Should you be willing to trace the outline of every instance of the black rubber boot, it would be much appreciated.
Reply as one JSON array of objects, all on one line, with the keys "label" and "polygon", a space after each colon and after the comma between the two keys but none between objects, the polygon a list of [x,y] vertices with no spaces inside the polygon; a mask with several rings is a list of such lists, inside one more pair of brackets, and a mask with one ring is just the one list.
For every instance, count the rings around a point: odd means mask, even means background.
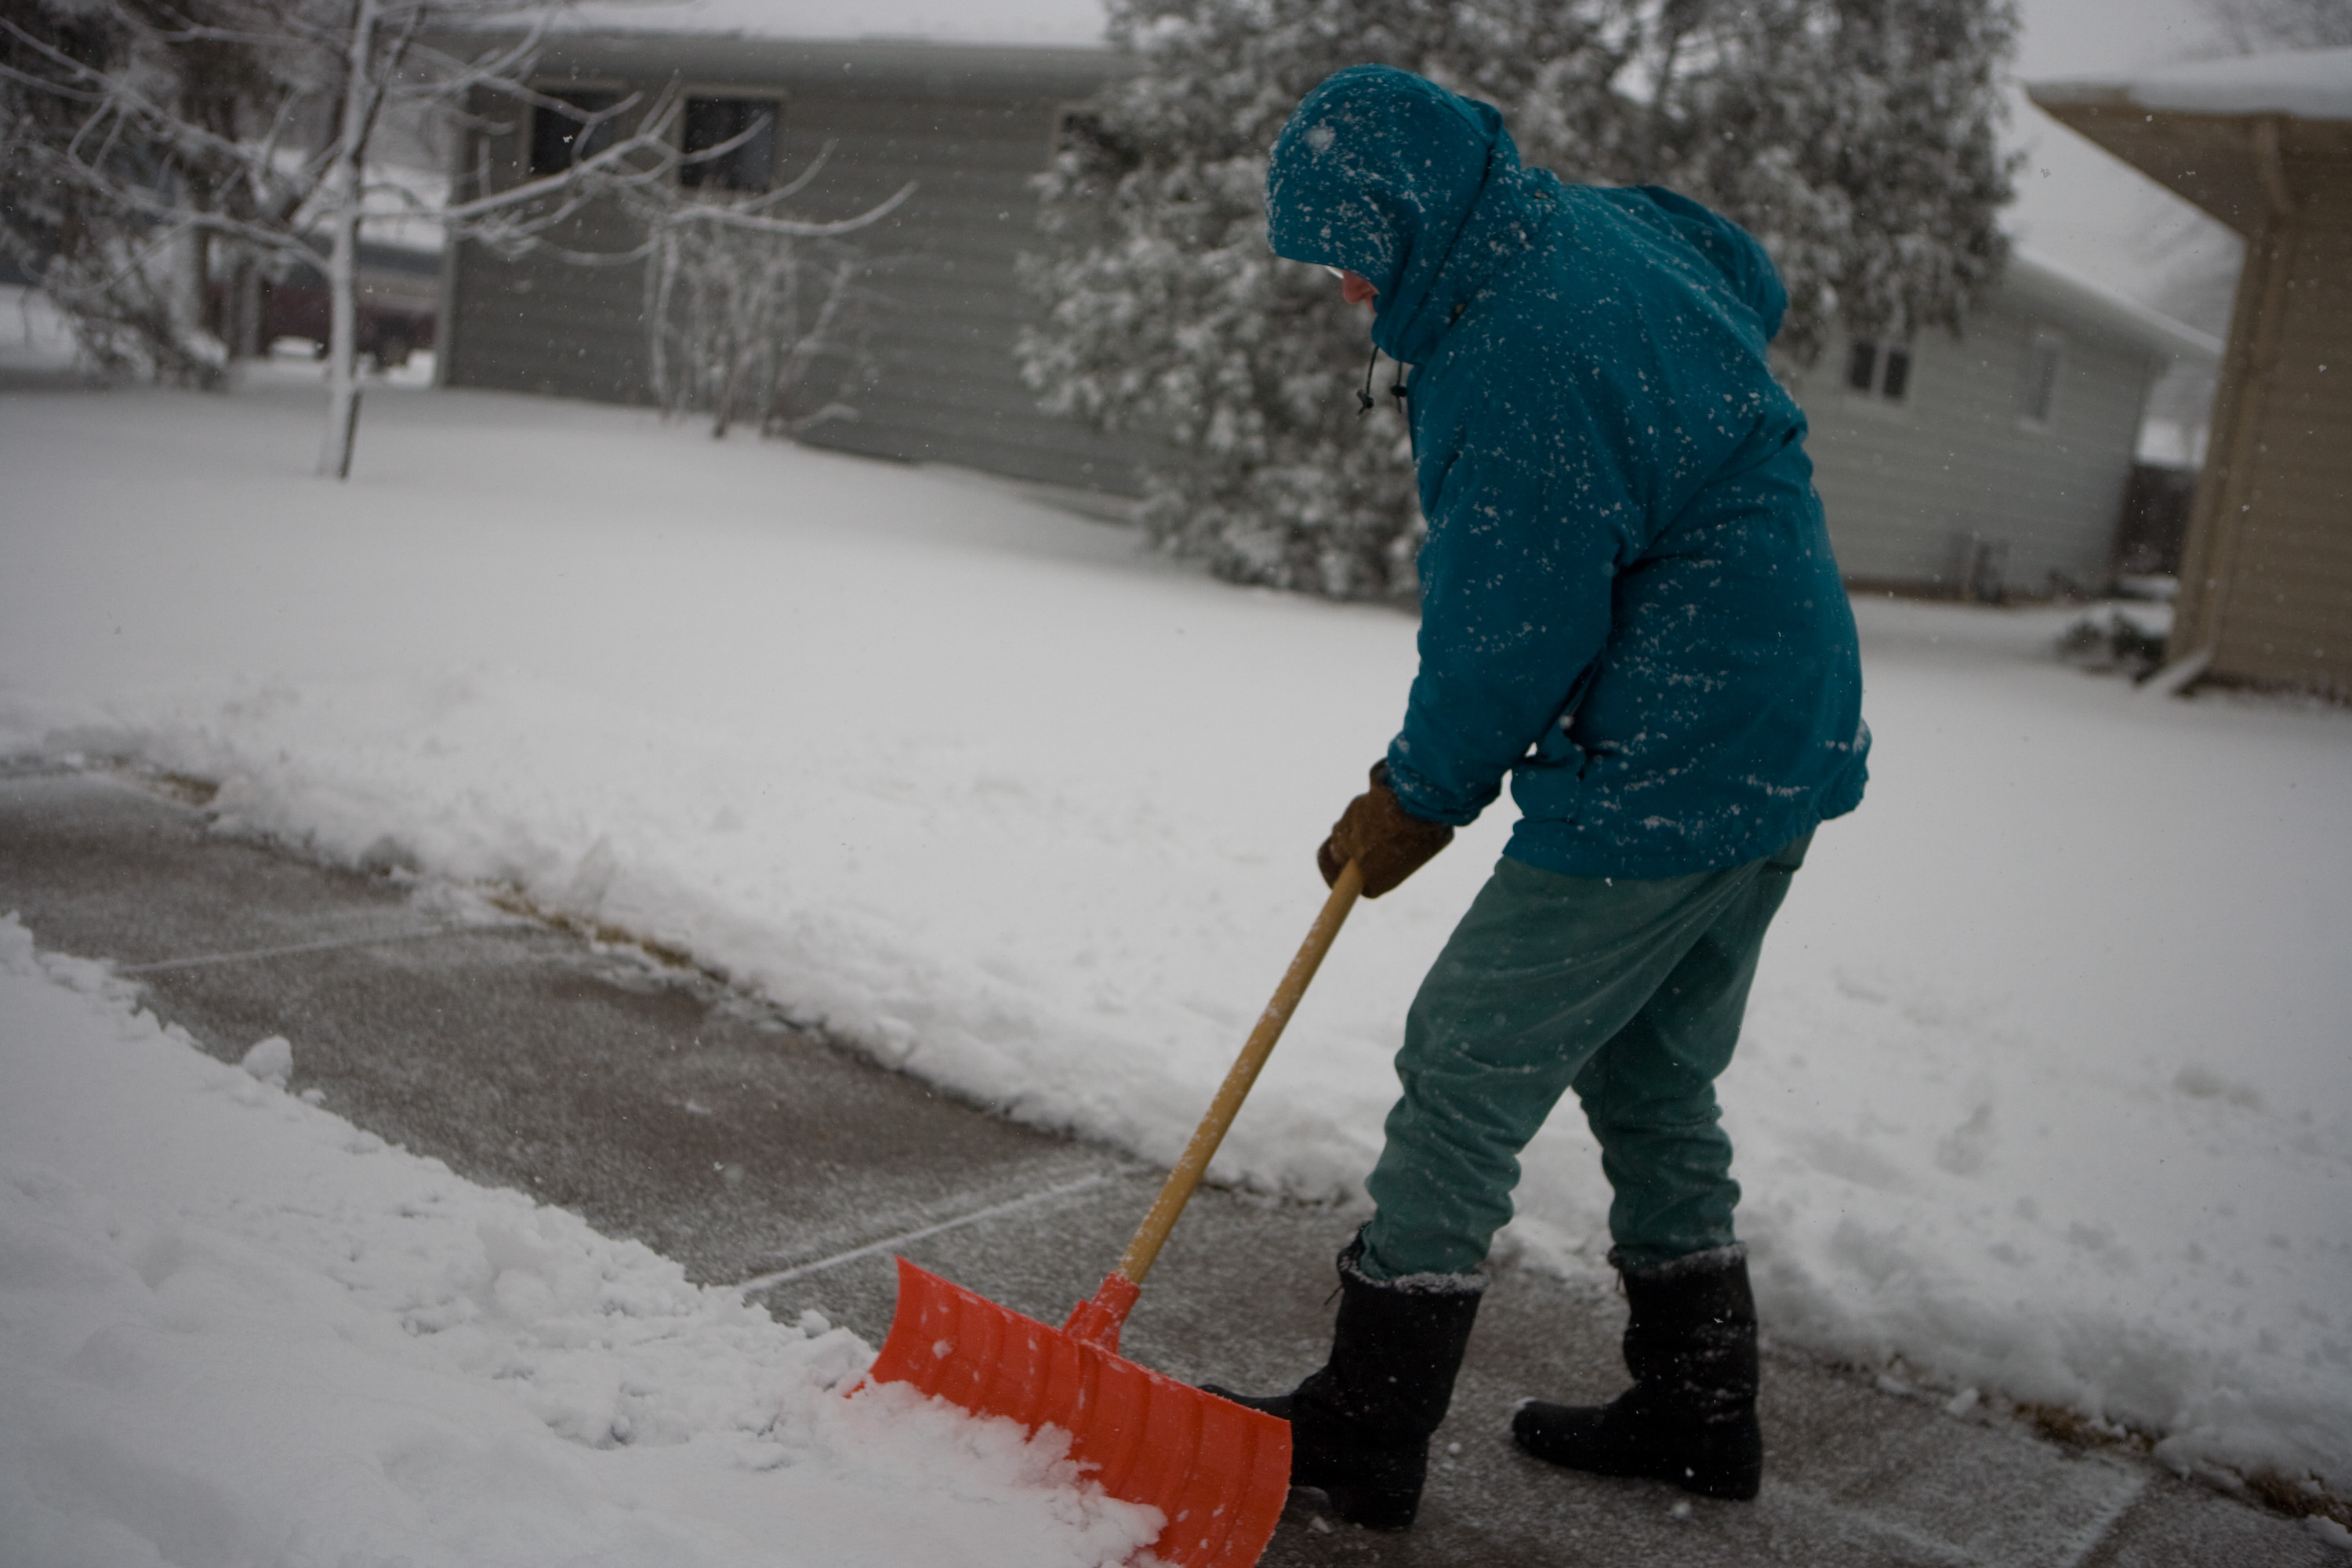
[{"label": "black rubber boot", "polygon": [[1286,1419],[1292,1427],[1291,1485],[1321,1489],[1340,1519],[1372,1529],[1402,1530],[1412,1524],[1424,1482],[1428,1441],[1444,1417],[1486,1282],[1479,1275],[1418,1275],[1390,1282],[1375,1281],[1356,1267],[1363,1247],[1360,1236],[1339,1258],[1341,1297],[1328,1363],[1288,1394],[1252,1398],[1211,1386],[1209,1392]]},{"label": "black rubber boot", "polygon": [[1743,1249],[1735,1246],[1684,1258],[1650,1269],[1622,1273],[1631,1313],[1622,1349],[1636,1386],[1606,1406],[1568,1406],[1528,1400],[1513,1417],[1513,1438],[1528,1452],[1555,1464],[1601,1475],[1665,1479],[1703,1496],[1751,1500],[1759,1489],[1763,1448],[1754,1405],[1759,1383],[1755,1314]]}]

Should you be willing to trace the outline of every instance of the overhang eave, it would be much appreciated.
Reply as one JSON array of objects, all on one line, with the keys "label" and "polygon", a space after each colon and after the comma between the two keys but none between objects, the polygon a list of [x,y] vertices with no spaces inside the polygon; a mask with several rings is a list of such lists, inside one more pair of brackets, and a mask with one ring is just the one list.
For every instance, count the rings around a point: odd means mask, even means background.
[{"label": "overhang eave", "polygon": [[[2291,191],[2309,167],[2323,164],[2352,165],[2352,122],[2265,114],[2219,114],[2149,109],[2134,100],[2126,88],[2108,83],[2057,84],[2029,88],[2029,96],[2038,108],[2243,236],[2253,236],[2275,204],[2276,180],[2283,178]],[[2267,171],[2265,142],[2274,138],[2277,164]]]}]

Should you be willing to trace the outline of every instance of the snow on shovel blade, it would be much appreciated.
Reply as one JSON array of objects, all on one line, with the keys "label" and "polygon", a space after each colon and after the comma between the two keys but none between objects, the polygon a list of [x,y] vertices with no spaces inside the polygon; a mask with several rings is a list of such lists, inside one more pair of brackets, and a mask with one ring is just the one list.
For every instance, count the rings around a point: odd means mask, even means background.
[{"label": "snow on shovel blade", "polygon": [[1257,1562],[1280,1516],[1288,1490],[1290,1433],[1286,1423],[1191,1387],[981,1297],[899,1258],[898,1305],[891,1330],[868,1375],[874,1382],[902,1382],[982,1415],[1009,1416],[1033,1430],[1049,1424],[1071,1432],[1070,1456],[1112,1496],[1160,1509],[1168,1521],[1152,1550],[1161,1563],[1191,1568],[1247,1568]]}]

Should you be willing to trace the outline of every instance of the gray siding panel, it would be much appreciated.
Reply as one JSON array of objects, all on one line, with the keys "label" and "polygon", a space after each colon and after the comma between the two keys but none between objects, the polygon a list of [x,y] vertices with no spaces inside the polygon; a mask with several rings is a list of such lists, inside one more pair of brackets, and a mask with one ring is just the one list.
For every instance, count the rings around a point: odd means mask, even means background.
[{"label": "gray siding panel", "polygon": [[[446,383],[625,403],[647,402],[643,264],[584,268],[536,252],[510,262],[467,245],[461,260],[454,337],[457,353]],[[616,226],[589,220],[569,226],[561,242],[584,251],[625,251],[635,241]]]},{"label": "gray siding panel", "polygon": [[[968,464],[1035,481],[1133,495],[1149,443],[1110,439],[1039,411],[1013,361],[1015,341],[1036,311],[1018,285],[1017,257],[1034,242],[1033,177],[1045,166],[1059,109],[1078,92],[947,83],[930,96],[918,84],[880,90],[794,79],[761,82],[740,66],[718,68],[711,88],[776,92],[783,100],[781,177],[793,178],[831,144],[824,166],[792,206],[796,216],[824,220],[852,216],[914,181],[919,188],[904,206],[856,239],[875,262],[868,316],[877,374],[854,398],[860,418],[812,431],[812,442],[891,458]],[[448,383],[624,402],[647,401],[642,264],[583,269],[541,254],[508,262],[467,246],[456,263]],[[584,217],[562,242],[576,249],[617,251],[634,239],[610,214]],[[520,177],[521,137],[511,134],[488,149],[501,182]]]},{"label": "gray siding panel", "polygon": [[[1842,569],[1850,579],[1958,590],[1979,542],[2004,552],[2003,579],[2011,590],[2039,593],[2056,584],[2095,584],[2106,576],[2146,390],[2157,367],[2144,349],[2096,333],[2054,312],[2028,310],[1997,294],[1976,316],[1963,340],[1940,331],[1914,342],[1911,384],[1901,404],[1846,389],[1842,355],[1827,354],[1809,372],[1788,378],[1811,425],[1808,444]],[[2055,331],[2064,342],[2061,377],[2048,425],[2039,428],[2023,419],[2025,364],[2037,329]]]},{"label": "gray siding panel", "polygon": [[1134,468],[1148,448],[1140,443],[1109,441],[1074,423],[1045,416],[1019,375],[1013,353],[1020,331],[1036,312],[1017,281],[1017,256],[1034,244],[1034,176],[1046,163],[1061,99],[927,102],[805,93],[793,97],[786,110],[787,141],[804,151],[833,139],[834,162],[810,190],[810,211],[829,216],[852,211],[914,179],[919,191],[867,248],[888,262],[872,320],[879,374],[860,400],[860,420],[822,428],[813,440],[872,455],[965,464],[1046,482],[1131,494],[1138,489]]}]

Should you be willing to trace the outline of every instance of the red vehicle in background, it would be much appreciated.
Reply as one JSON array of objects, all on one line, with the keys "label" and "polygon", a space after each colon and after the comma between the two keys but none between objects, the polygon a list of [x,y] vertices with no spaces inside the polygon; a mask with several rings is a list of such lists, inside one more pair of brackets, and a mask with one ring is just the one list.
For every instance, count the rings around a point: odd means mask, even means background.
[{"label": "red vehicle in background", "polygon": [[[441,265],[440,253],[365,242],[359,247],[356,308],[356,353],[383,370],[405,365],[414,352],[431,349],[435,343]],[[264,353],[279,339],[308,340],[321,359],[330,352],[331,298],[323,263],[297,265],[281,277],[258,279],[258,331],[255,350]],[[231,310],[226,283],[215,287],[215,310],[226,320]]]}]

